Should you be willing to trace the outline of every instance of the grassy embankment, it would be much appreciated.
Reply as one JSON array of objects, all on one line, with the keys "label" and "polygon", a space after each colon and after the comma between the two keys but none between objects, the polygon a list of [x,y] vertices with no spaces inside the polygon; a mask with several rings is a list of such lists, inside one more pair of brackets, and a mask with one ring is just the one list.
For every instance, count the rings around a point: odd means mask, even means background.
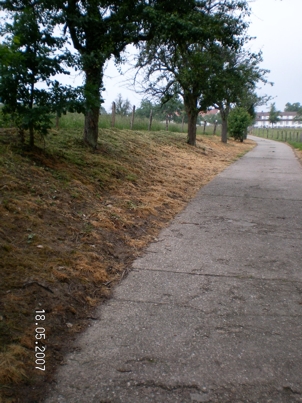
[{"label": "grassy embankment", "polygon": [[[93,152],[82,143],[82,118],[76,115],[70,115],[61,119],[60,130],[53,130],[44,141],[37,139],[37,146],[30,152],[20,149],[13,129],[0,129],[0,268],[1,272],[0,291],[0,402],[14,402],[31,403],[43,401],[46,386],[51,381],[55,368],[64,362],[64,355],[72,346],[71,340],[94,319],[93,308],[110,296],[112,287],[125,276],[133,260],[158,233],[186,204],[193,197],[197,190],[237,158],[253,147],[252,141],[248,141],[243,144],[230,140],[228,144],[222,144],[218,136],[198,136],[197,147],[187,146],[186,137],[179,126],[171,131],[145,131],[134,126],[135,130],[100,128],[99,151]],[[36,314],[37,309],[46,311],[45,320],[39,322],[39,326],[45,329],[46,340],[39,340],[39,345],[46,345],[46,371],[35,370]]]}]

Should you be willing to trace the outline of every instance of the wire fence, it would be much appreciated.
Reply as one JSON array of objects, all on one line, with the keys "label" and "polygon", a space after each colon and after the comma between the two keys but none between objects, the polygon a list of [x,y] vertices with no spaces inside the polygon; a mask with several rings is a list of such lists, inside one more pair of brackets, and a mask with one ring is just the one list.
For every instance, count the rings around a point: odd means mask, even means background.
[{"label": "wire fence", "polygon": [[263,128],[252,128],[249,133],[256,136],[264,138],[276,140],[280,141],[289,142],[302,143],[302,130],[300,129],[284,129],[286,130]]}]

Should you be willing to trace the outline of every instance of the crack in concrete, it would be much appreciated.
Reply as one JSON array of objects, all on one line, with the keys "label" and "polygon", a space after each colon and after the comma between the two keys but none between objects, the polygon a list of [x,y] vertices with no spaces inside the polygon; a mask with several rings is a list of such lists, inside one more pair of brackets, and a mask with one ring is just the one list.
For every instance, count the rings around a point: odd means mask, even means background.
[{"label": "crack in concrete", "polygon": [[134,268],[133,270],[137,272],[142,271],[150,271],[167,273],[171,273],[185,275],[198,276],[224,278],[229,278],[241,280],[245,280],[270,281],[283,282],[293,284],[301,283],[302,285],[302,281],[301,281],[297,279],[291,280],[284,278],[270,278],[258,277],[239,275],[228,275],[220,274],[198,273],[188,272],[169,270],[162,269],[144,268]]},{"label": "crack in concrete", "polygon": [[[181,304],[176,302],[168,302],[154,301],[140,300],[136,300],[120,298],[115,298],[116,301],[121,302],[126,302],[140,304],[148,304],[158,306],[156,305],[167,306],[175,306],[181,308],[186,308],[193,309],[193,310],[201,312],[206,315],[217,313],[217,308],[216,308],[211,311],[205,311],[195,306],[185,304]],[[275,313],[271,315],[265,315],[267,317],[274,317],[278,316],[278,318],[284,318],[282,317],[296,319],[302,318],[302,314],[300,315],[276,315]],[[263,317],[264,313],[258,314],[249,314],[245,312],[241,314],[245,317]],[[236,317],[240,316],[237,311],[233,313]],[[227,315],[223,314],[216,314],[219,316],[224,317]],[[220,306],[226,306],[229,304],[225,303]]]},{"label": "crack in concrete", "polygon": [[217,197],[221,197],[225,198],[228,197],[237,199],[240,198],[249,199],[268,200],[272,200],[281,201],[283,200],[288,202],[292,201],[301,202],[302,200],[302,199],[291,199],[279,198],[267,197],[263,197],[249,196],[248,194],[244,195],[235,195],[217,194],[212,194],[202,193],[203,196],[211,197],[215,198]]},{"label": "crack in concrete", "polygon": [[181,389],[181,390],[188,389],[193,389],[198,392],[203,393],[202,392],[198,386],[194,384],[185,384],[168,385],[163,383],[152,381],[146,381],[144,382],[135,382],[133,386],[138,387],[148,387],[159,388],[168,391],[175,391]]}]

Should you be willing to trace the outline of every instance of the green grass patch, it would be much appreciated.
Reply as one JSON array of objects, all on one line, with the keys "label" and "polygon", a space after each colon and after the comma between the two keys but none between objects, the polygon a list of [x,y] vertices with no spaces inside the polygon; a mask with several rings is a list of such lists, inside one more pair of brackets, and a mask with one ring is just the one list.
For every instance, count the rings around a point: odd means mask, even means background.
[{"label": "green grass patch", "polygon": [[[60,131],[65,129],[69,131],[72,130],[81,136],[84,125],[84,115],[76,113],[68,113],[62,116],[60,120],[59,127]],[[161,131],[177,133],[187,133],[188,126],[185,122],[185,124],[170,122],[167,129],[165,122],[154,119],[153,118],[151,130],[156,132]],[[122,116],[116,115],[114,128],[121,130],[130,130],[131,116]],[[145,118],[135,117],[133,127],[133,131],[148,131],[149,125],[149,119]],[[99,129],[112,129],[112,117],[110,113],[105,115],[100,115],[99,120]],[[203,126],[197,126],[197,134],[211,135],[213,134],[214,126],[207,126],[205,132]],[[217,126],[216,135],[220,135],[221,131],[220,126]]]},{"label": "green grass patch", "polygon": [[289,141],[288,143],[292,146],[297,149],[302,150],[302,143],[300,143]]}]

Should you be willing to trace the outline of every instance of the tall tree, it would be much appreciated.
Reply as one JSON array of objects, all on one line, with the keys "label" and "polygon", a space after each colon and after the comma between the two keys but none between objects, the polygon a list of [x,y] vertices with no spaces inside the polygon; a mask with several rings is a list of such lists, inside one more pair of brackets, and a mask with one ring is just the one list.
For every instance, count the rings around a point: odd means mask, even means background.
[{"label": "tall tree", "polygon": [[[222,49],[221,53],[220,62],[217,67],[216,73],[211,75],[208,82],[208,88],[204,95],[205,99],[220,111],[222,122],[221,141],[227,143],[227,136],[228,126],[227,128],[228,116],[232,107],[236,105],[245,107],[244,103],[252,101],[252,96],[256,89],[256,84],[260,81],[267,83],[266,76],[268,70],[259,68],[262,61],[262,53],[255,54],[245,51],[241,46],[238,50],[234,51],[226,49]],[[251,110],[257,105],[252,103],[248,106]],[[251,114],[255,111],[250,110]]]},{"label": "tall tree", "polygon": [[271,106],[269,114],[269,121],[272,125],[272,126],[277,123],[280,119],[279,117],[280,111],[278,111],[275,105],[275,103],[272,103]]},{"label": "tall tree", "polygon": [[132,110],[131,104],[129,100],[127,99],[123,99],[121,94],[118,94],[118,96],[116,100],[115,99],[116,109],[116,114],[123,116],[126,116],[130,114]]},{"label": "tall tree", "polygon": [[4,106],[3,111],[13,116],[23,140],[24,130],[29,130],[29,143],[32,148],[34,144],[34,133],[46,134],[51,124],[50,115],[49,94],[47,90],[38,88],[37,84],[44,82],[50,85],[51,77],[59,73],[67,73],[62,66],[64,56],[57,53],[63,44],[63,40],[53,35],[54,27],[47,11],[40,7],[38,3],[29,0],[22,10],[14,13],[12,22],[2,27],[5,39],[1,49],[5,57],[1,57],[0,68],[0,95]]},{"label": "tall tree", "polygon": [[64,26],[64,34],[69,33],[74,47],[78,53],[76,58],[76,62],[85,75],[84,93],[85,103],[85,114],[84,141],[95,149],[97,145],[99,112],[101,103],[101,92],[103,88],[103,77],[105,64],[112,56],[119,60],[122,52],[129,43],[138,41],[141,34],[144,20],[143,13],[145,2],[137,0],[114,0],[110,2],[106,0],[86,0],[82,1],[72,0],[45,0],[41,1],[27,0],[0,0],[0,7],[14,12],[23,10],[28,7],[38,4],[46,10],[49,10],[49,20]]},{"label": "tall tree", "polygon": [[294,119],[296,121],[302,122],[302,105],[298,102],[297,102],[292,104],[290,103],[286,103],[284,111],[287,112],[297,112],[297,114]]},{"label": "tall tree", "polygon": [[61,13],[61,20],[65,25],[65,29],[69,31],[74,47],[78,51],[80,66],[85,75],[84,93],[85,99],[85,116],[84,141],[95,149],[97,147],[99,114],[101,102],[101,92],[103,89],[103,77],[105,64],[113,55],[116,59],[120,59],[121,53],[129,43],[136,41],[141,30],[141,14],[144,3],[136,0],[126,0],[124,1],[116,0],[109,2],[106,0],[88,0],[84,1],[70,0],[57,0],[53,3]]},{"label": "tall tree", "polygon": [[209,94],[209,81],[222,65],[220,54],[222,49],[236,50],[241,46],[242,36],[248,26],[244,20],[244,16],[249,14],[249,9],[246,1],[230,1],[206,0],[204,1],[193,1],[185,8],[175,9],[173,13],[162,13],[156,27],[156,35],[149,41],[141,44],[137,65],[143,72],[143,80],[146,84],[144,90],[153,95],[166,99],[177,94],[182,95],[188,118],[188,144],[196,145],[196,125],[199,112],[205,110],[215,101],[204,93]]},{"label": "tall tree", "polygon": [[292,104],[288,102],[289,103],[286,103],[284,110],[286,112],[301,112],[302,110],[302,105],[298,102]]}]

